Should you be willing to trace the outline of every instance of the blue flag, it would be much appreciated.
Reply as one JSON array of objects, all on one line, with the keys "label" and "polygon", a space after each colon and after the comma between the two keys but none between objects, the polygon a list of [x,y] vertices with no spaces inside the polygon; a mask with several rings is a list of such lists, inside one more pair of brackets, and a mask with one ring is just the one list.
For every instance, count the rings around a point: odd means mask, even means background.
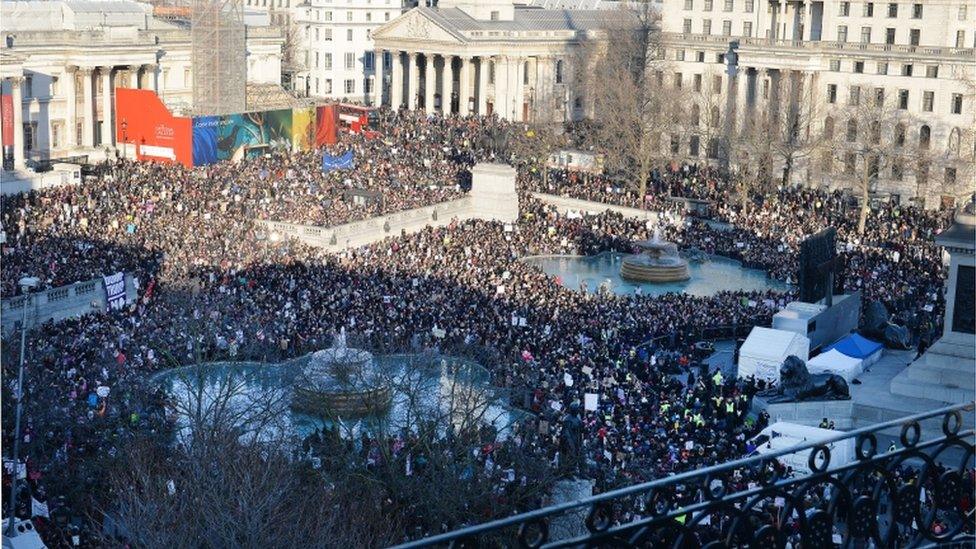
[{"label": "blue flag", "polygon": [[327,173],[334,170],[346,170],[354,168],[353,151],[351,150],[340,156],[334,156],[327,153],[323,153],[322,166],[323,172]]}]

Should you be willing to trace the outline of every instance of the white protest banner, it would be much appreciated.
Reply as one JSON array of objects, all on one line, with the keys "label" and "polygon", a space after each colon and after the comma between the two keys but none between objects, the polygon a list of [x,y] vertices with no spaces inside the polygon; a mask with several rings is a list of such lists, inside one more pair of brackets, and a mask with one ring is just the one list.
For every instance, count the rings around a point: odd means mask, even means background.
[{"label": "white protest banner", "polygon": [[596,411],[597,409],[599,398],[598,394],[592,393],[585,393],[584,398],[584,409],[587,411]]},{"label": "white protest banner", "polygon": [[110,393],[110,388],[106,386],[100,386],[96,388],[96,393],[99,397],[104,398],[108,397]]},{"label": "white protest banner", "polygon": [[568,373],[564,373],[564,384],[568,387],[572,387],[574,382],[573,377]]},{"label": "white protest banner", "polygon": [[49,513],[48,504],[40,502],[32,497],[31,499],[32,517],[40,516],[43,517],[49,517]]}]

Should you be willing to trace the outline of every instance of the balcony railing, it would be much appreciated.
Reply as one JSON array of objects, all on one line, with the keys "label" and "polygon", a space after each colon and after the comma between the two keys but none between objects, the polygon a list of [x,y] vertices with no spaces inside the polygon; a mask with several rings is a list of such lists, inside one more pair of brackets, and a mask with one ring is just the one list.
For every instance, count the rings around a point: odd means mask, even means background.
[{"label": "balcony railing", "polygon": [[738,40],[742,51],[751,48],[772,48],[802,50],[808,52],[831,53],[853,53],[858,52],[906,54],[925,56],[953,57],[963,59],[967,58],[972,59],[976,53],[973,48],[956,48],[936,46],[923,46],[825,41],[812,41],[738,37],[730,36],[676,33],[663,33],[663,37],[666,42],[685,42],[714,44],[726,47],[730,41]]},{"label": "balcony railing", "polygon": [[[834,437],[699,469],[403,544],[398,548],[441,547],[678,547],[784,547],[789,542],[795,547],[921,547],[970,542],[974,539],[973,425],[963,425],[963,413],[974,410],[970,402],[838,434]],[[777,458],[809,450],[809,475],[785,476]],[[838,444],[853,441],[854,455],[850,462],[832,464],[831,447],[840,455]],[[900,429],[896,448],[879,449],[879,434]],[[940,435],[923,441],[921,422],[941,424]]]}]

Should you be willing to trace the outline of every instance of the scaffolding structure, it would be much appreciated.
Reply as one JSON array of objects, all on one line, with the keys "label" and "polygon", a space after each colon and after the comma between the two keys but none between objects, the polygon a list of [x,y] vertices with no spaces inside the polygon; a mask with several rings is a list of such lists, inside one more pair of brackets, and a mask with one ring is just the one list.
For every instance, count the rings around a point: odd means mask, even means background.
[{"label": "scaffolding structure", "polygon": [[246,50],[242,0],[190,0],[191,6],[192,73],[193,111],[199,115],[221,115],[245,112],[246,103]]}]

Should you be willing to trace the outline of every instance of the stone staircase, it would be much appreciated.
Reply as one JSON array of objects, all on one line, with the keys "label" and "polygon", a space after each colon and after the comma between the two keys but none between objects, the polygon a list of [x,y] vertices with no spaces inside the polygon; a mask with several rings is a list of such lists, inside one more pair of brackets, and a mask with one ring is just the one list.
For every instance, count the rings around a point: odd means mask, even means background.
[{"label": "stone staircase", "polygon": [[921,357],[893,378],[891,382],[891,392],[896,395],[932,400],[947,403],[957,403],[971,401],[976,397],[976,352],[974,352],[974,340],[953,334],[940,339]]},{"label": "stone staircase", "polygon": [[[881,360],[859,377],[863,384],[853,386],[852,428],[865,427],[939,409],[954,404],[972,401],[976,362],[970,353],[967,358],[965,345],[949,337],[939,341],[919,360],[908,364],[915,352],[886,350]],[[920,422],[923,439],[941,438],[942,434],[942,418],[933,418]],[[976,427],[976,414],[970,411],[963,414],[963,427]],[[895,437],[900,435],[900,427],[884,430],[883,434]]]}]

